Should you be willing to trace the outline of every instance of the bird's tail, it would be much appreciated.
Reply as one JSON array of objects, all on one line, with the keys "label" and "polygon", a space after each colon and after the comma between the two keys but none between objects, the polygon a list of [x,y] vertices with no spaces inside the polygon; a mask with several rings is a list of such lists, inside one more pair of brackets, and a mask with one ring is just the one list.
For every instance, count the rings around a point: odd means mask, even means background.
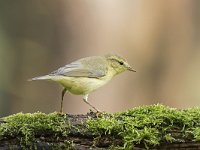
[{"label": "bird's tail", "polygon": [[28,81],[41,80],[51,80],[52,77],[48,75],[44,75],[44,76],[35,77],[30,79],[28,79]]}]

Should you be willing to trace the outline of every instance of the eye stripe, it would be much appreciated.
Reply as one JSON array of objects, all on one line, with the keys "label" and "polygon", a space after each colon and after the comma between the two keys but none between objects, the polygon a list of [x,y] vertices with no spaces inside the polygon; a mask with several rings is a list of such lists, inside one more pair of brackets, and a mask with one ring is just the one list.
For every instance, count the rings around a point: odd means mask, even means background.
[{"label": "eye stripe", "polygon": [[114,58],[110,59],[114,61],[115,61],[121,65],[124,65],[124,62],[120,60],[118,60]]}]

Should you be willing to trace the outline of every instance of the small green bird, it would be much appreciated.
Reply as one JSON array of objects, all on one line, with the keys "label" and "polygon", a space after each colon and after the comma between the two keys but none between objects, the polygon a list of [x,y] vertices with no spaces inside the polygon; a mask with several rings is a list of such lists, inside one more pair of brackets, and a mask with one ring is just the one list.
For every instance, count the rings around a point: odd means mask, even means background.
[{"label": "small green bird", "polygon": [[73,94],[78,95],[83,95],[83,99],[85,103],[86,103],[90,106],[97,111],[100,111],[88,102],[88,95],[100,87],[104,85],[114,77],[114,76],[127,70],[135,72],[137,71],[133,70],[126,60],[121,57],[117,55],[106,55],[104,56],[95,56],[83,58],[66,65],[54,71],[47,75],[37,77],[30,79],[30,81],[37,80],[50,80],[55,81],[61,84],[64,88],[62,92],[62,95],[60,112],[63,112],[63,99],[66,92],[67,91],[68,91]]}]

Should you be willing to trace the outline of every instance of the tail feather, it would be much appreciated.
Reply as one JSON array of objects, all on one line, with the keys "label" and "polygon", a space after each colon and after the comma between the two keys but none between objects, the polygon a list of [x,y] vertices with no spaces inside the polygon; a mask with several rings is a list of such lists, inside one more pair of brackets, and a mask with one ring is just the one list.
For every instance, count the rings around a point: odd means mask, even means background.
[{"label": "tail feather", "polygon": [[52,78],[48,75],[44,75],[46,76],[33,77],[35,78],[28,79],[28,81],[42,80],[50,80]]}]

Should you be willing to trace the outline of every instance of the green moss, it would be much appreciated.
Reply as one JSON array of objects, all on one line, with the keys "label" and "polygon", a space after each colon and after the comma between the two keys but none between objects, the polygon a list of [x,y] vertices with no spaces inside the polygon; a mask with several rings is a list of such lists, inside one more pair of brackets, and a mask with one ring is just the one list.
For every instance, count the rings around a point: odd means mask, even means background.
[{"label": "green moss", "polygon": [[[0,140],[4,140],[6,138],[19,138],[17,139],[25,148],[28,146],[36,146],[32,144],[37,142],[37,140],[46,141],[51,147],[58,148],[64,148],[73,149],[74,145],[73,141],[67,141],[69,134],[75,133],[87,137],[94,138],[94,147],[101,138],[106,136],[114,140],[110,148],[113,149],[131,149],[135,146],[139,146],[148,148],[159,145],[165,142],[171,143],[175,142],[194,141],[200,141],[200,108],[192,108],[183,110],[179,110],[158,104],[156,105],[152,105],[139,107],[127,110],[128,111],[111,114],[106,113],[102,114],[97,118],[90,118],[83,120],[82,124],[77,122],[72,126],[69,120],[78,120],[78,115],[74,118],[68,118],[67,115],[61,115],[57,113],[46,114],[38,112],[33,114],[27,113],[26,114],[20,113],[3,118],[5,122],[0,124]],[[115,139],[122,139],[121,145],[115,143]],[[47,133],[47,135],[41,135],[41,133]],[[57,140],[59,144],[53,144]],[[45,137],[42,136],[49,136]]]},{"label": "green moss", "polygon": [[[95,119],[90,118],[87,122],[87,130],[97,136],[109,135],[121,138],[124,141],[123,148],[130,149],[134,147],[134,145],[143,145],[147,148],[158,145],[163,142],[184,142],[185,139],[191,140],[200,140],[200,108],[193,108],[185,110],[179,110],[158,104],[156,105],[144,106],[131,109],[125,112],[117,113],[113,115],[103,114],[101,118]],[[174,131],[174,135],[169,133]]]},{"label": "green moss", "polygon": [[3,118],[3,120],[6,122],[1,124],[0,129],[0,139],[7,137],[8,138],[17,137],[20,142],[22,146],[33,146],[34,141],[35,143],[36,138],[40,133],[45,132],[52,136],[56,138],[61,136],[66,136],[68,132],[68,129],[70,126],[67,119],[66,115],[61,115],[57,113],[46,114],[39,112],[31,114],[32,113],[25,113],[27,114],[20,113]]},{"label": "green moss", "polygon": [[[64,141],[63,144],[59,143],[55,144],[51,144],[53,143],[49,144],[50,149],[49,147],[49,149],[56,150],[74,150],[75,149],[73,141]],[[37,149],[36,147],[35,149]]]}]

